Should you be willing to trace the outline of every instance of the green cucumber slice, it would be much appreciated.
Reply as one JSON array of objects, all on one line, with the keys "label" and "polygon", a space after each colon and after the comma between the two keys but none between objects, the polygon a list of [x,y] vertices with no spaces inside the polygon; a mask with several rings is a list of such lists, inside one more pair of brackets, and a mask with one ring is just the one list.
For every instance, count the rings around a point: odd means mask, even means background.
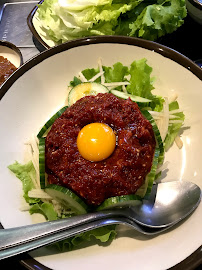
[{"label": "green cucumber slice", "polygon": [[110,92],[114,95],[120,98],[124,99],[128,99],[130,97],[132,101],[136,102],[137,103],[148,103],[152,101],[146,98],[141,97],[132,95],[131,94],[127,94],[127,93],[116,90],[111,90]]},{"label": "green cucumber slice", "polygon": [[146,181],[148,181],[148,185],[147,190],[145,196],[149,195],[151,192],[154,181],[155,180],[157,167],[159,163],[159,158],[160,150],[157,148],[156,147],[151,169],[149,173],[146,177]]},{"label": "green cucumber slice", "polygon": [[109,92],[108,88],[101,84],[93,82],[86,82],[77,85],[70,90],[68,97],[68,105],[70,106],[72,105],[78,100],[85,96],[92,95],[96,95],[99,93],[107,93]]},{"label": "green cucumber slice", "polygon": [[39,138],[39,165],[40,179],[40,183],[41,189],[44,189],[46,184],[45,177],[45,138]]},{"label": "green cucumber slice", "polygon": [[77,214],[83,214],[87,213],[88,207],[82,199],[78,197],[75,193],[65,187],[53,184],[49,184],[45,189],[45,193],[46,192],[57,201],[62,204],[65,208],[70,209]]},{"label": "green cucumber slice", "polygon": [[121,207],[132,206],[137,205],[141,203],[141,198],[139,196],[132,194],[130,195],[125,195],[112,197],[107,199],[99,206],[95,209],[98,211],[104,210],[112,208]]},{"label": "green cucumber slice", "polygon": [[61,116],[64,111],[69,107],[67,106],[66,106],[62,108],[51,117],[45,124],[41,129],[38,134],[37,137],[40,138],[44,136],[44,135],[47,131],[52,125],[55,121],[55,120]]},{"label": "green cucumber slice", "polygon": [[150,113],[147,110],[143,110],[141,111],[144,116],[151,124],[155,135],[156,141],[158,145],[159,151],[160,151],[159,156],[158,162],[161,163],[163,162],[164,158],[165,151],[164,147],[164,143],[163,142],[158,128],[154,119]]},{"label": "green cucumber slice", "polygon": [[143,198],[148,195],[150,194],[153,184],[154,181],[156,177],[156,172],[159,161],[159,156],[160,152],[159,148],[156,148],[155,151],[153,159],[152,166],[150,171],[147,175],[145,179],[145,181],[143,185],[139,188],[135,194]]}]

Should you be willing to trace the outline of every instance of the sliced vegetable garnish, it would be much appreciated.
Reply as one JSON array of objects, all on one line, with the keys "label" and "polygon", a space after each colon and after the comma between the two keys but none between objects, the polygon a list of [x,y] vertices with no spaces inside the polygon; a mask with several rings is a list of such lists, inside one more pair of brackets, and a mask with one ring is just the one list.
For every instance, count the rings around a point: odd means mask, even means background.
[{"label": "sliced vegetable garnish", "polygon": [[139,96],[135,96],[130,94],[127,94],[127,93],[116,90],[111,90],[110,92],[116,96],[120,98],[125,99],[131,98],[131,100],[137,103],[148,103],[152,101],[146,98],[143,98]]},{"label": "sliced vegetable garnish", "polygon": [[142,197],[140,198],[144,198],[145,196],[150,194],[153,185],[154,179],[155,181],[157,167],[159,163],[159,156],[160,152],[159,148],[156,148],[155,151],[154,155],[151,169],[147,176],[146,175],[145,183],[137,190],[136,195]]},{"label": "sliced vegetable garnish", "polygon": [[149,173],[146,177],[145,181],[149,182],[148,183],[148,186],[146,192],[145,196],[146,195],[149,195],[152,189],[153,184],[156,176],[156,173],[157,167],[159,163],[159,156],[160,152],[158,148],[156,148],[155,151],[153,160],[151,169]]},{"label": "sliced vegetable garnish", "polygon": [[155,136],[158,146],[160,154],[159,152],[159,163],[162,163],[163,162],[165,150],[164,149],[164,144],[161,137],[160,132],[153,117],[152,116],[147,110],[142,110],[142,113],[149,122],[151,123]]},{"label": "sliced vegetable garnish", "polygon": [[137,205],[141,203],[141,197],[137,195],[132,194],[130,195],[125,195],[112,197],[105,200],[96,210],[99,211],[108,209],[117,207],[121,207],[132,206]]},{"label": "sliced vegetable garnish", "polygon": [[40,183],[41,189],[44,189],[46,185],[45,176],[45,138],[40,138],[39,141],[39,165],[40,179]]},{"label": "sliced vegetable garnish", "polygon": [[96,95],[99,93],[107,93],[109,92],[108,88],[101,84],[93,82],[86,82],[77,85],[70,90],[68,97],[68,102],[69,106],[73,105],[75,102],[85,96],[92,95]]},{"label": "sliced vegetable garnish", "polygon": [[44,135],[47,131],[52,125],[55,121],[55,120],[61,116],[63,112],[67,109],[68,106],[66,106],[64,107],[54,114],[45,124],[41,129],[38,134],[37,137],[40,138],[44,136]]},{"label": "sliced vegetable garnish", "polygon": [[83,214],[87,212],[88,208],[88,207],[82,199],[78,197],[75,193],[68,189],[64,187],[53,184],[49,184],[45,189],[45,192],[48,194],[57,201],[62,204],[65,208],[70,209],[76,213],[77,214]]}]

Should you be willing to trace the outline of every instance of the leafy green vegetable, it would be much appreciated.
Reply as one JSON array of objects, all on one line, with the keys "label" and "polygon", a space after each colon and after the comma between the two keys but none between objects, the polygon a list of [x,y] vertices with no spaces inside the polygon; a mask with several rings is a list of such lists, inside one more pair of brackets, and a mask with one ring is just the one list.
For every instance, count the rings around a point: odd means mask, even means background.
[{"label": "leafy green vegetable", "polygon": [[[161,0],[152,2],[157,2],[152,5],[146,6],[138,16],[134,23],[129,24],[129,28],[131,29],[130,36],[136,36],[141,37],[145,39],[155,40],[160,37],[167,33],[171,33],[183,24],[183,19],[187,14],[185,6],[185,0]],[[145,1],[141,4],[145,5]]]},{"label": "leafy green vegetable", "polygon": [[[165,149],[166,151],[170,148],[174,141],[176,136],[177,136],[181,128],[182,124],[185,118],[185,116],[183,112],[179,112],[174,114],[175,115],[177,120],[181,120],[182,122],[180,123],[175,123],[171,124],[168,128],[168,132],[166,137],[165,140]],[[179,109],[179,105],[177,101],[175,101],[169,104],[169,111],[175,110]]]},{"label": "leafy green vegetable", "polygon": [[34,186],[32,179],[33,178],[35,178],[36,173],[32,162],[31,161],[25,164],[21,164],[16,161],[15,163],[8,166],[8,167],[16,176],[18,178],[21,180],[23,186],[24,196],[25,199],[27,203],[34,204],[32,203],[37,203],[40,201],[39,199],[31,198],[28,196],[28,192],[35,187]]},{"label": "leafy green vegetable", "polygon": [[[36,173],[32,162],[31,161],[25,164],[21,164],[16,161],[15,163],[8,166],[8,168],[21,180],[23,187],[25,201],[31,205],[30,211],[29,209],[30,214],[39,213],[43,215],[46,219],[50,221],[60,219],[52,203],[53,202],[44,202],[40,199],[30,198],[27,193],[35,187],[33,183],[32,178],[33,176],[34,178]],[[55,244],[61,251],[67,250],[71,250],[77,246],[87,241],[90,242],[93,238],[103,243],[106,242],[111,241],[116,237],[115,225],[111,225],[93,230],[59,242]],[[67,214],[63,214],[62,217],[65,218],[71,216]]]},{"label": "leafy green vegetable", "polygon": [[114,67],[108,67],[104,66],[103,69],[106,83],[107,82],[119,82],[126,81],[125,75],[126,77],[129,73],[128,68],[127,66],[123,66],[123,64],[119,62],[116,63],[112,66]]},{"label": "leafy green vegetable", "polygon": [[153,78],[150,77],[152,70],[152,68],[146,63],[147,61],[144,57],[142,60],[136,61],[133,62],[130,67],[130,71],[129,71],[131,76],[130,81],[130,86],[129,84],[126,88],[128,93],[146,98],[151,99],[153,99],[153,95],[151,94],[151,90],[154,89],[153,84]]},{"label": "leafy green vegetable", "polygon": [[50,221],[55,220],[59,219],[58,218],[56,211],[55,211],[52,203],[44,203],[40,202],[42,203],[37,203],[32,206],[29,211],[31,213],[29,214],[39,213],[45,216],[46,219]]},{"label": "leafy green vegetable", "polygon": [[81,80],[74,76],[73,80],[70,82],[70,86],[74,87],[79,84],[82,83]]},{"label": "leafy green vegetable", "polygon": [[183,24],[183,20],[187,15],[185,0],[128,0],[124,1],[116,0],[90,0],[84,1],[74,0],[76,1],[68,0],[64,1],[54,0],[45,0],[42,4],[38,5],[37,15],[43,29],[47,34],[49,38],[59,44],[70,40],[87,36],[104,35],[122,35],[140,37],[151,40],[155,40],[163,35],[174,31]]},{"label": "leafy green vegetable", "polygon": [[93,240],[97,240],[101,242],[102,243],[111,242],[116,237],[117,233],[115,229],[116,226],[114,225],[109,225],[107,226],[95,229],[91,231],[83,233],[74,237],[61,241],[56,244],[58,248],[60,251],[71,250],[75,248],[84,243],[89,242]]}]

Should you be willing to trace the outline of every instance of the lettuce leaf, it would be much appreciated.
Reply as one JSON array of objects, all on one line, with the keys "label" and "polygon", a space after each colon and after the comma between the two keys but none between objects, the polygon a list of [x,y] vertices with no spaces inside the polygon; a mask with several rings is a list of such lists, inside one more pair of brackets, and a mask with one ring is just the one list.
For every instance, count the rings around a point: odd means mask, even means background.
[{"label": "lettuce leaf", "polygon": [[38,5],[37,16],[42,28],[46,33],[49,38],[59,44],[70,40],[87,36],[106,35],[122,35],[140,37],[151,40],[155,40],[163,35],[174,31],[183,24],[183,20],[187,15],[185,0],[128,0],[124,1],[116,0],[99,0],[75,1],[67,0],[63,1],[55,0],[45,0],[43,3]]},{"label": "lettuce leaf", "polygon": [[91,231],[80,234],[68,239],[61,241],[56,244],[57,248],[61,251],[74,250],[72,249],[77,248],[83,244],[89,243],[89,242],[97,240],[99,244],[102,243],[110,242],[114,240],[117,234],[116,229],[115,231],[116,225],[109,225],[104,227],[103,227],[92,230]]},{"label": "lettuce leaf", "polygon": [[150,4],[145,7],[138,16],[134,22],[129,25],[130,30],[131,28],[130,36],[136,36],[141,37],[145,39],[155,40],[160,37],[167,33],[171,33],[183,24],[183,18],[186,17],[187,13],[184,0],[158,0],[160,1],[155,1],[156,3],[152,5]]},{"label": "lettuce leaf", "polygon": [[29,211],[31,213],[29,214],[39,213],[45,216],[46,219],[50,221],[55,220],[59,219],[58,218],[58,216],[55,210],[54,209],[53,204],[44,202],[44,204],[42,201],[41,203],[37,203],[32,206]]},{"label": "lettuce leaf", "polygon": [[126,88],[128,93],[150,99],[153,99],[154,96],[153,95],[151,92],[152,89],[154,89],[153,85],[153,81],[154,79],[150,77],[152,70],[152,69],[146,62],[148,61],[144,58],[137,61],[133,61],[130,67],[129,74],[130,72],[131,77],[129,82],[131,83]]},{"label": "lettuce leaf", "polygon": [[19,162],[15,161],[15,163],[8,166],[9,169],[15,174],[17,178],[21,180],[23,188],[24,193],[23,197],[24,197],[27,203],[32,204],[37,203],[41,200],[39,199],[31,198],[28,196],[28,192],[32,189],[34,188],[34,183],[33,185],[32,177],[34,178],[36,173],[32,162],[31,161],[25,164],[20,164]]},{"label": "lettuce leaf", "polygon": [[[39,213],[43,215],[46,219],[50,221],[60,219],[52,203],[50,202],[44,202],[40,199],[30,198],[27,193],[35,187],[32,181],[32,177],[35,177],[36,172],[35,171],[32,161],[25,164],[21,164],[17,161],[7,167],[15,174],[17,178],[21,180],[25,199],[27,203],[29,203],[31,207],[29,211],[30,214]],[[102,243],[112,241],[116,236],[115,225],[110,225],[80,234],[68,239],[64,240],[52,245],[57,247],[62,251],[71,250],[83,243],[90,242],[95,239]],[[69,215],[64,215],[63,213],[63,218],[69,217]]]},{"label": "lettuce leaf", "polygon": [[[177,123],[169,125],[168,130],[168,131],[167,135],[165,139],[165,151],[167,151],[172,145],[174,141],[176,136],[178,135],[180,130],[182,126],[182,124],[185,118],[185,116],[183,112],[177,112],[179,113],[175,113],[177,119],[182,121],[182,123]],[[179,105],[177,101],[175,101],[169,104],[169,111],[170,111],[174,110],[179,109]]]}]

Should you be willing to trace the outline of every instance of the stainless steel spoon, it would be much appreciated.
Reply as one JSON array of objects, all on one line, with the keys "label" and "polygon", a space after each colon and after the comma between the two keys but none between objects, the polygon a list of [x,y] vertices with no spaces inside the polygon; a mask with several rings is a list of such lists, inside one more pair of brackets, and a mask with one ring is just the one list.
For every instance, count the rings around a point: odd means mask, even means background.
[{"label": "stainless steel spoon", "polygon": [[191,214],[199,204],[201,199],[201,191],[199,187],[193,183],[181,181],[173,181],[175,182],[170,182],[154,185],[152,192],[148,199],[141,204],[131,208],[116,209],[82,215],[71,218],[25,226],[10,229],[0,230],[0,259],[8,257],[46,245],[53,243],[86,231],[111,224],[125,224],[146,235],[153,235],[158,234],[168,229]]}]

